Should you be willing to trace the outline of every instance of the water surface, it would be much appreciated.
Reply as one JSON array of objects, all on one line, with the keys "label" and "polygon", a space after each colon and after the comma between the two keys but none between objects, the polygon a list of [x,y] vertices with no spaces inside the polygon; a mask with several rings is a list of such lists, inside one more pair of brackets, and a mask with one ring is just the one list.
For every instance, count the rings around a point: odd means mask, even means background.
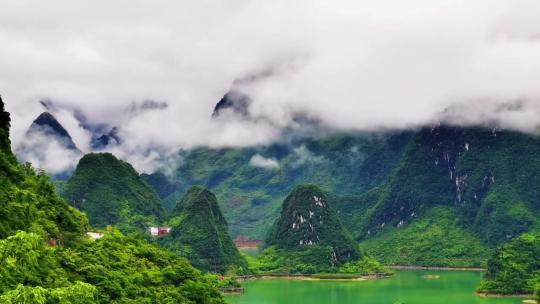
[{"label": "water surface", "polygon": [[[487,298],[479,297],[474,294],[475,289],[481,279],[482,273],[476,272],[408,270],[396,271],[394,278],[369,281],[307,281],[276,279],[268,279],[248,281],[243,283],[247,293],[240,295],[230,295],[225,297],[228,304],[302,304],[306,303],[325,304],[395,304],[399,303],[408,304],[477,304],[514,304],[521,303],[522,299],[516,298]],[[440,279],[424,279],[424,275],[438,275]]]}]

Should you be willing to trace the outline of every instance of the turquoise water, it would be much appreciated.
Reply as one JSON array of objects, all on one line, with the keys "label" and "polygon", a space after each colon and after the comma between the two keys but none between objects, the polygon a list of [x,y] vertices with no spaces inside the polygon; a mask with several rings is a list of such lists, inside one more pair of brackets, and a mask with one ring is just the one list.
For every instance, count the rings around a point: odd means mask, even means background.
[{"label": "turquoise water", "polygon": [[[487,304],[514,304],[521,303],[522,299],[516,298],[485,298],[476,296],[474,291],[481,279],[482,273],[476,272],[448,271],[417,271],[404,270],[396,272],[394,278],[369,281],[307,281],[276,279],[263,279],[244,282],[242,286],[246,288],[246,293],[242,295],[229,295],[225,297],[228,304],[302,304],[306,303],[345,304],[395,304],[399,303],[408,304],[446,304],[450,303],[461,304],[470,304],[474,303]],[[438,275],[440,279],[424,279],[423,275]]]}]

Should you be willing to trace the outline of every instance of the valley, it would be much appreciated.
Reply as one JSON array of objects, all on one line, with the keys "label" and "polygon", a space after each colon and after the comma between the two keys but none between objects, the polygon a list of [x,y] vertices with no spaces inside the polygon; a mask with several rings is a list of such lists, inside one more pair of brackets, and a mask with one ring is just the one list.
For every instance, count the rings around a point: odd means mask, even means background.
[{"label": "valley", "polygon": [[540,304],[540,85],[540,0],[341,1],[337,0],[213,1],[112,1],[26,0],[0,2],[0,304],[444,304]]},{"label": "valley", "polygon": [[[232,277],[248,275],[306,275],[331,278],[360,277],[364,274],[392,272],[382,265],[404,265],[459,268],[489,268],[485,279],[479,288],[482,292],[532,294],[538,291],[536,271],[538,260],[534,258],[524,263],[531,274],[521,274],[523,281],[505,289],[497,286],[502,278],[496,274],[498,247],[526,232],[534,233],[539,227],[538,200],[539,186],[530,170],[540,163],[535,157],[540,151],[540,139],[535,136],[503,131],[474,128],[464,129],[438,125],[431,129],[373,134],[330,134],[320,137],[288,135],[289,140],[258,148],[212,150],[205,148],[177,152],[183,159],[173,175],[158,171],[150,174],[140,174],[128,163],[105,151],[83,155],[73,172],[54,176],[58,194],[71,206],[86,213],[89,226],[107,237],[115,228],[126,234],[135,235],[188,259],[192,265],[205,272],[227,275],[228,285],[214,283],[215,287],[239,286]],[[70,138],[54,116],[43,114],[48,135]],[[270,167],[252,164],[256,156],[274,161]],[[524,149],[528,152],[509,166],[504,161]],[[239,245],[252,250],[250,254],[239,253],[234,241]],[[150,227],[158,227],[154,237],[149,234]],[[56,136],[53,130],[64,130]]]}]

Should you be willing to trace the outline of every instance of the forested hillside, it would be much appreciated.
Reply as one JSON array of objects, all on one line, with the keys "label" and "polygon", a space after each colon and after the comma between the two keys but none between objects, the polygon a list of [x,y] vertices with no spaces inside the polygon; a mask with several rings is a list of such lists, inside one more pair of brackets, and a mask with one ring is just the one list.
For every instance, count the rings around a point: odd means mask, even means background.
[{"label": "forested hillside", "polygon": [[[485,261],[487,254],[499,244],[503,243],[537,227],[540,222],[540,181],[536,172],[540,171],[540,140],[537,136],[514,132],[480,128],[463,128],[441,126],[430,129],[426,128],[419,131],[409,143],[399,163],[384,184],[362,195],[337,200],[336,205],[346,225],[358,240],[367,241],[363,246],[366,250],[387,263],[433,265],[478,265],[479,261]],[[400,250],[388,250],[389,243],[395,246]]]},{"label": "forested hillside", "polygon": [[54,187],[45,173],[41,171],[37,172],[28,164],[22,165],[17,162],[12,152],[9,137],[10,118],[9,113],[5,112],[3,103],[0,98],[0,238],[4,238],[14,234],[19,230],[23,230],[36,233],[41,235],[68,241],[75,236],[83,233],[88,225],[86,218],[81,212],[71,207],[63,200],[56,196]]},{"label": "forested hillside", "polygon": [[263,239],[274,220],[278,217],[281,204],[290,191],[299,183],[313,183],[319,185],[324,190],[339,194],[354,193],[361,193],[383,182],[398,162],[411,135],[407,132],[394,135],[381,134],[377,135],[363,134],[358,135],[344,134],[336,134],[325,136],[293,138],[262,147],[216,149],[200,148],[180,153],[183,157],[174,179],[178,182],[175,193],[163,200],[169,209],[174,208],[175,204],[192,185],[203,185],[215,193],[228,220],[233,237],[243,235],[257,239]]},{"label": "forested hillside", "polygon": [[540,233],[525,234],[503,246],[488,260],[488,270],[479,288],[480,292],[491,294],[519,295],[528,294],[535,294],[537,299],[540,300]]},{"label": "forested hillside", "polygon": [[215,195],[203,187],[192,187],[177,205],[171,217],[167,223],[173,229],[169,235],[160,238],[159,243],[188,258],[194,266],[200,269],[217,273],[223,273],[227,272],[241,274],[247,272],[247,263],[240,255],[229,234],[227,222],[222,214]]},{"label": "forested hillside", "polygon": [[151,224],[156,224],[163,215],[163,209],[160,198],[150,186],[141,179],[139,175],[129,163],[120,160],[110,153],[91,153],[84,156],[80,161],[73,175],[68,181],[63,194],[66,199],[74,206],[86,212],[92,225],[99,227],[104,227],[112,224],[117,225],[127,231],[136,228],[144,230]]},{"label": "forested hillside", "polygon": [[338,272],[348,269],[352,272],[370,272],[379,271],[381,267],[378,263],[369,259],[358,250],[356,243],[345,229],[323,191],[316,186],[307,184],[296,186],[283,202],[282,210],[280,215],[267,236],[264,250],[260,258],[261,262],[260,270],[297,273]]},{"label": "forested hillside", "polygon": [[222,297],[209,280],[191,266],[184,258],[135,237],[127,237],[115,230],[108,230],[102,239],[94,240],[84,235],[89,226],[85,215],[69,205],[55,194],[54,187],[45,173],[35,173],[31,166],[17,163],[11,151],[9,136],[10,119],[0,98],[0,303],[31,303],[36,304],[69,303],[205,303],[223,303]]}]

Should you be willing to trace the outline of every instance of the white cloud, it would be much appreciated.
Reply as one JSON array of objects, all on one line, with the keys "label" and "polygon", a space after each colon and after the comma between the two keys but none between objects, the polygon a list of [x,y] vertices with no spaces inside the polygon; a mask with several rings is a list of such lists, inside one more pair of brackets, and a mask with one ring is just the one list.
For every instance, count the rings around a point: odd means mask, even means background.
[{"label": "white cloud", "polygon": [[[457,123],[484,124],[494,121],[505,127],[537,132],[540,121],[540,55],[540,3],[536,0],[461,0],[363,1],[331,0],[314,2],[309,0],[257,2],[242,0],[220,1],[126,1],[91,2],[22,0],[0,2],[0,90],[13,116],[13,144],[19,143],[30,123],[40,113],[39,99],[48,98],[67,109],[78,109],[92,121],[118,127],[124,139],[121,152],[126,155],[138,154],[143,160],[150,145],[158,151],[170,151],[197,146],[221,147],[258,145],[277,139],[281,128],[289,124],[293,113],[304,112],[335,128],[363,130],[417,126],[443,119]],[[218,121],[210,119],[213,107],[236,79],[255,74],[265,74],[260,80],[236,82],[253,100],[251,109],[255,117],[267,117],[256,122]],[[70,110],[58,117],[84,151],[88,146],[88,135],[67,117]],[[130,104],[153,100],[167,103],[168,107],[153,111],[131,112]],[[522,100],[522,108],[508,112],[498,110],[500,104]],[[440,117],[446,108],[453,109],[450,117]]]},{"label": "white cloud", "polygon": [[251,166],[268,169],[277,169],[280,167],[279,163],[276,159],[272,158],[266,158],[259,154],[254,154],[251,159],[249,163]]},{"label": "white cloud", "polygon": [[293,149],[293,150],[296,160],[291,164],[296,167],[301,166],[305,164],[314,164],[321,163],[325,161],[325,158],[321,156],[317,156],[304,145],[301,146]]},{"label": "white cloud", "polygon": [[78,162],[82,155],[80,151],[66,149],[64,144],[59,138],[52,136],[48,136],[41,132],[30,132],[25,138],[24,143],[15,150],[19,159],[25,162],[30,162],[35,168],[43,169],[48,173],[55,175],[67,172],[74,170]]}]

